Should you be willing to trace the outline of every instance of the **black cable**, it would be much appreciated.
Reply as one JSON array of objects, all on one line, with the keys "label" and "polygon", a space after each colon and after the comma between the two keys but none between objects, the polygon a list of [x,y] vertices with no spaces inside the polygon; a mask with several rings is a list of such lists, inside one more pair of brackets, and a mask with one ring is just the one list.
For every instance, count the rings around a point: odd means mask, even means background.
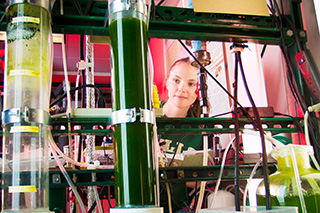
[{"label": "black cable", "polygon": [[[240,108],[240,109],[244,114],[251,122],[255,127],[256,125],[256,124],[252,117],[251,117],[243,107],[238,101],[234,100],[234,97],[229,93],[227,89],[225,89],[223,85],[207,70],[191,52],[181,40],[182,39],[178,39],[179,42],[189,54],[197,63],[200,67],[204,69],[206,73],[210,76],[212,80],[214,80],[217,85],[232,99],[237,102],[237,103]],[[156,12],[162,20],[165,20],[165,18],[160,14]]]},{"label": "black cable", "polygon": [[84,35],[80,35],[79,50],[80,56],[80,60],[84,60],[84,49],[83,47],[84,43],[83,45],[84,41]]},{"label": "black cable", "polygon": [[267,45],[265,44],[263,47],[263,48],[260,54],[260,57],[263,58]]},{"label": "black cable", "polygon": [[233,113],[233,111],[228,111],[230,112],[227,112],[215,115],[211,116],[210,118],[220,117],[221,116]]},{"label": "black cable", "polygon": [[[299,103],[299,104],[303,111],[306,111],[307,109],[306,103],[302,100],[304,100],[301,93],[296,90],[297,87],[291,78],[294,78],[295,82],[299,82],[296,78],[294,74],[294,69],[293,67],[291,57],[290,59],[289,54],[285,45],[284,38],[282,31],[283,28],[282,23],[282,17],[284,17],[289,24],[291,29],[293,30],[293,33],[295,37],[295,40],[298,46],[299,51],[302,51],[306,49],[302,47],[302,46],[299,40],[298,35],[294,26],[290,19],[289,19],[284,15],[281,13],[278,5],[275,1],[276,8],[279,15],[279,22],[276,22],[280,31],[282,42],[282,44],[281,49],[287,64],[287,76],[289,84],[290,89],[296,102]],[[311,127],[310,129],[316,129],[316,131],[309,131],[311,140],[314,145],[318,148],[320,147],[320,145],[316,136],[315,133],[318,132],[318,128],[316,122],[314,125],[310,120],[309,123]],[[315,154],[318,160],[320,159],[320,154],[317,148],[316,150],[315,148]],[[275,17],[275,12],[273,8],[273,14]],[[306,50],[307,56],[308,58],[308,54]],[[298,74],[300,74],[301,75],[300,71]]]},{"label": "black cable", "polygon": [[[83,87],[82,92],[81,107],[84,108],[86,107],[86,98],[85,87]],[[81,70],[82,86],[85,85],[86,85],[85,78],[85,69],[83,69]]]},{"label": "black cable", "polygon": [[[73,89],[70,90],[70,94],[74,93],[75,91],[83,88],[90,87],[94,88],[98,90],[98,93],[100,101],[100,103],[102,98],[102,100],[104,105],[106,105],[106,103],[103,97],[103,94],[99,87],[98,87],[94,85],[89,84],[87,85],[82,85]],[[65,98],[67,94],[65,92],[64,94],[60,96],[60,97],[50,104],[50,108],[56,104],[64,98]]]},{"label": "black cable", "polygon": [[[281,49],[286,62],[287,68],[287,75],[289,86],[293,96],[296,101],[300,106],[302,109],[306,109],[306,107],[302,100],[302,95],[295,89],[297,88],[293,82],[291,78],[293,77],[294,69],[292,66],[292,62],[286,49],[287,49],[285,44],[283,32],[283,26],[282,15],[278,6],[277,8],[279,20],[276,17],[276,12],[274,8],[272,0],[269,0],[271,7],[269,6],[270,11],[271,9],[273,20],[280,32],[281,43],[283,43],[280,46]],[[295,81],[297,81],[296,78]]]},{"label": "black cable", "polygon": [[[90,208],[87,213],[92,213],[95,208],[97,204],[96,199]],[[106,187],[107,186],[103,186],[100,191],[98,197],[99,195],[99,201],[101,199]],[[111,206],[109,203],[110,207],[111,209]]]},{"label": "black cable", "polygon": [[[239,167],[239,138],[240,136],[238,116],[237,105],[237,101],[234,101],[234,109],[233,111],[234,115],[234,119],[235,139],[236,144],[235,149],[235,162],[234,171],[235,177],[234,181],[235,189],[235,209],[236,211],[240,211],[240,201],[239,197],[240,193],[240,188],[239,184],[240,180]],[[233,93],[234,100],[237,100],[238,94],[238,59],[237,54],[236,52],[235,62],[234,81],[234,95]]]},{"label": "black cable", "polygon": [[156,5],[159,6],[166,0],[162,0]]},{"label": "black cable", "polygon": [[[276,1],[274,1],[276,6],[276,9],[279,15],[280,24],[279,27],[280,29],[280,33],[282,33],[282,27],[283,29],[281,17],[284,17],[288,23],[293,33],[297,46],[297,47],[300,52],[302,51],[306,54],[307,60],[307,61],[311,63],[309,67],[311,69],[310,71],[314,79],[318,79],[318,75],[317,77],[316,74],[319,71],[314,71],[316,66],[314,66],[313,62],[310,58],[309,54],[304,45],[303,47],[299,39],[298,34],[291,20],[287,17],[281,13],[278,5]],[[312,131],[309,131],[311,140],[313,145],[314,144],[317,148],[315,150],[315,154],[317,159],[319,160],[320,158],[320,154],[319,150],[320,144],[318,143],[318,139],[315,134],[320,131],[319,130],[317,122],[308,121],[310,122],[307,123],[311,126]],[[295,88],[297,88],[288,76],[288,80],[290,88],[293,93],[296,100],[299,104],[303,111],[307,111],[306,103],[302,100],[305,100],[301,97],[304,96],[295,90]],[[295,78],[295,82],[299,82],[296,78],[294,74],[294,69],[292,66],[292,61],[285,47],[283,36],[281,36],[283,45],[282,50],[287,64],[288,70],[288,75],[289,73],[291,77]],[[319,80],[315,80],[318,90],[320,87],[319,83],[318,85]],[[301,80],[301,74],[302,73],[298,72],[300,78]],[[282,5],[282,13],[283,11],[283,4]],[[298,102],[296,96],[295,95],[298,96]],[[296,94],[294,94],[295,91]],[[280,2],[283,3],[282,1]]]},{"label": "black cable", "polygon": [[234,97],[224,87],[211,73],[207,70],[191,52],[186,46],[179,38],[178,40],[180,43],[193,59],[197,62],[200,67],[204,69],[207,74],[212,78],[224,92],[228,94],[228,95],[232,100],[236,102],[240,109],[243,113],[252,123],[256,128],[257,126],[257,125],[255,121],[248,113],[238,101],[234,99]]},{"label": "black cable", "polygon": [[177,151],[178,148],[180,143],[181,143],[182,139],[187,135],[183,135],[179,140],[176,145],[176,147],[174,153],[170,162],[168,165],[169,168],[173,162],[174,159],[176,155]]},{"label": "black cable", "polygon": [[267,210],[271,210],[272,206],[271,205],[270,190],[269,186],[268,171],[267,158],[265,140],[264,135],[264,131],[262,125],[259,113],[252,97],[248,86],[247,83],[242,64],[241,57],[241,53],[239,52],[237,52],[237,56],[239,63],[242,76],[246,90],[248,96],[252,105],[255,118],[257,120],[259,129],[262,146],[263,164],[263,174],[265,187],[266,201],[266,208]]}]

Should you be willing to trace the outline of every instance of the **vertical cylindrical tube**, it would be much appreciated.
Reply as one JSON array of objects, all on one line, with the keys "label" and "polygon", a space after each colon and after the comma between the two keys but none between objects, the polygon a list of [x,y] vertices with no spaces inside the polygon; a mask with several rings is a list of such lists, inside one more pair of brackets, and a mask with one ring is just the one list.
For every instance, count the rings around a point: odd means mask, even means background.
[{"label": "vertical cylindrical tube", "polygon": [[[113,122],[115,125],[114,137],[115,155],[115,174],[116,196],[116,206],[122,208],[150,207],[155,206],[155,173],[153,161],[152,144],[152,124],[144,119],[138,118],[139,114],[142,118],[142,114],[151,112],[151,101],[149,93],[150,89],[147,58],[147,32],[145,6],[145,1],[127,1],[115,0],[109,2],[109,30],[111,42],[112,54],[112,79],[113,101]],[[134,118],[137,114],[137,119]]]},{"label": "vertical cylindrical tube", "polygon": [[49,188],[48,149],[47,135],[48,133],[49,103],[51,83],[52,59],[52,35],[50,21],[51,17],[48,9],[40,5],[27,3],[23,1],[9,5],[6,10],[7,18],[6,63],[4,86],[3,136],[3,152],[2,181],[3,185],[2,194],[2,212],[49,212],[49,201],[48,192]]}]

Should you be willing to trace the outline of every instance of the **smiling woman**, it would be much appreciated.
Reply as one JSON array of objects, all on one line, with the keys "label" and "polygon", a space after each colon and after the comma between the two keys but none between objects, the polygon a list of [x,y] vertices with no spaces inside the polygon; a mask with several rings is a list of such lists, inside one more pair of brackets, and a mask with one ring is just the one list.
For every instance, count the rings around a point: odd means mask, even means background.
[{"label": "smiling woman", "polygon": [[167,79],[166,80],[166,85],[168,92],[168,99],[163,105],[164,113],[166,117],[200,117],[201,111],[200,105],[197,96],[197,68],[192,66],[188,58],[183,58],[178,60],[173,64],[169,70]]},{"label": "smiling woman", "polygon": [[[191,65],[189,58],[183,58],[176,61],[170,68],[165,82],[168,93],[168,100],[162,103],[163,112],[166,117],[200,117],[201,113],[201,108],[197,96],[197,84],[198,86],[197,68]],[[164,154],[169,160],[167,166],[172,166],[176,164],[173,160],[175,156],[180,155],[185,151],[202,150],[202,136],[201,135],[160,135],[160,144],[163,149]],[[172,208],[173,212],[179,212],[184,210],[189,211],[184,208],[191,208],[190,205],[193,197],[188,197],[188,191],[195,187],[195,182],[189,182],[187,183],[171,183],[170,185],[172,196]],[[169,210],[167,194],[165,187],[164,188],[160,196],[161,200],[161,206],[164,207],[164,212],[170,212]]]}]

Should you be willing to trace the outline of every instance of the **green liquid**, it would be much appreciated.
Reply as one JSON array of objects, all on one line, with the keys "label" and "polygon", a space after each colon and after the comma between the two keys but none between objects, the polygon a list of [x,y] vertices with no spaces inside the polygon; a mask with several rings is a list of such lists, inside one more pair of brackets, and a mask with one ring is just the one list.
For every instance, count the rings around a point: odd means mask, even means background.
[{"label": "green liquid", "polygon": [[[148,74],[147,63],[147,33],[146,23],[138,18],[129,17],[115,20],[109,25],[109,29],[113,54],[113,107],[114,111],[121,109],[129,109],[135,107],[137,110],[142,109],[151,109],[151,104],[149,96]],[[116,198],[117,206],[126,207],[155,205],[155,198],[154,194],[155,178],[153,167],[152,146],[152,125],[137,121],[134,123],[127,123],[115,125],[115,130],[113,135],[115,140],[115,170]]]},{"label": "green liquid", "polygon": [[[304,196],[306,207],[308,213],[319,213],[320,211],[320,194],[317,194],[311,193],[309,194]],[[294,206],[298,207],[299,211],[299,213],[302,213],[299,196],[292,196],[288,195],[290,196],[285,196],[284,201],[284,203],[280,203],[276,196],[271,196],[271,202],[272,206]],[[257,197],[257,201],[259,206],[265,206],[265,196],[262,196],[258,195]]]}]

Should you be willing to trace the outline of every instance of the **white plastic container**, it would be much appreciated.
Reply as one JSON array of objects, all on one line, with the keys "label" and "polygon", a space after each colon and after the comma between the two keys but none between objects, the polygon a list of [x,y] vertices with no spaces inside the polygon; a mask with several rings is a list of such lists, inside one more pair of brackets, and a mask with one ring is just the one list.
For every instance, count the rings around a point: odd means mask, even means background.
[{"label": "white plastic container", "polygon": [[[234,208],[235,204],[235,201],[234,194],[233,194],[230,192],[223,190],[219,190],[217,193],[216,197],[212,206],[212,208],[219,208],[233,206]],[[214,196],[214,192],[213,192],[208,196],[207,201],[207,206],[210,207],[211,207],[212,200]]]}]

